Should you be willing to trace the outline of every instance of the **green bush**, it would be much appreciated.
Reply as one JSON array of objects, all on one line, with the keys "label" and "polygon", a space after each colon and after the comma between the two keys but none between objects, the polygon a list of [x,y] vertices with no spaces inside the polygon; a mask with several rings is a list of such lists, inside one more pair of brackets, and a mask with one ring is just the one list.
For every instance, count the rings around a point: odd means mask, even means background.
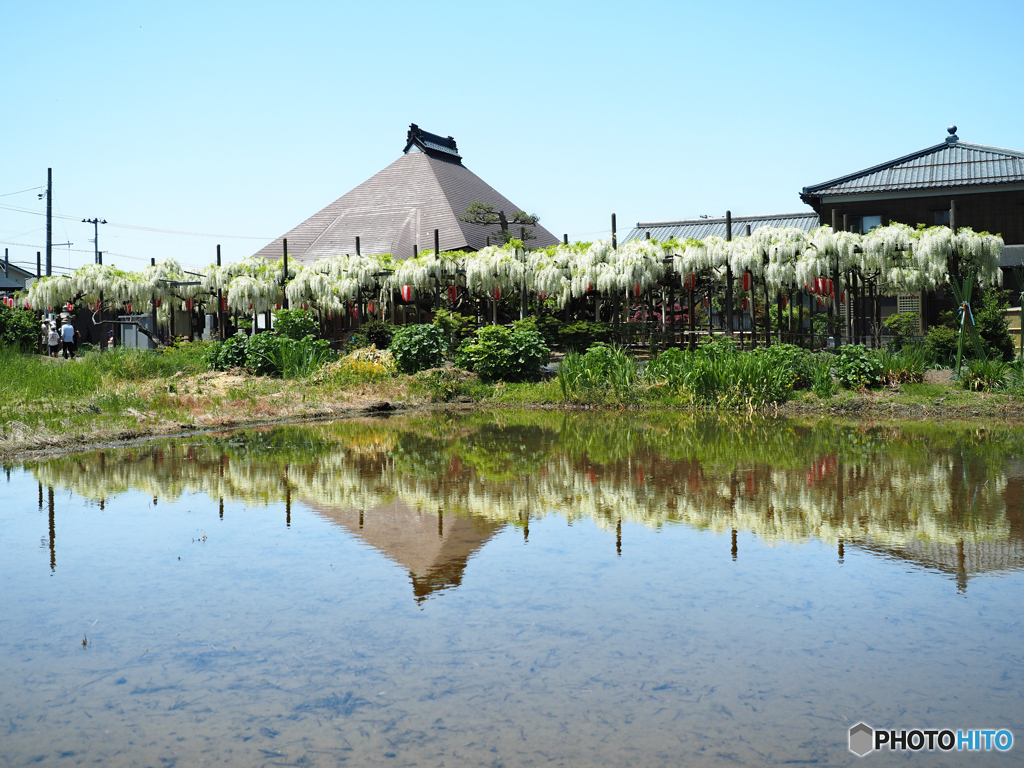
[{"label": "green bush", "polygon": [[890,334],[889,348],[891,352],[898,352],[916,338],[920,336],[920,322],[919,315],[915,312],[905,312],[890,315],[883,324]]},{"label": "green bush", "polygon": [[836,356],[836,373],[840,383],[846,388],[857,390],[877,386],[882,369],[878,357],[871,355],[863,345],[847,345],[840,348]]},{"label": "green bush", "polygon": [[443,331],[437,325],[403,325],[395,331],[389,347],[393,354],[396,366],[403,373],[412,374],[427,369],[439,367],[444,364],[445,350],[445,340]]},{"label": "green bush", "polygon": [[246,350],[246,366],[257,375],[273,376],[281,373],[281,337],[271,332],[256,333],[248,339]]},{"label": "green bush", "polygon": [[924,373],[930,366],[932,356],[924,343],[916,343],[905,346],[898,352],[894,353],[887,350],[879,352],[876,358],[880,366],[879,381],[885,385],[895,386],[903,384],[919,383],[923,381]]},{"label": "green bush", "polygon": [[564,325],[563,321],[553,316],[547,315],[536,318],[535,322],[536,330],[540,333],[544,340],[546,345],[551,348],[561,345],[561,330]]},{"label": "green bush", "polygon": [[227,370],[246,366],[248,336],[243,330],[238,330],[235,335],[231,336],[223,342],[213,342],[206,350],[208,366],[215,370]]},{"label": "green bush", "polygon": [[8,307],[0,303],[0,346],[8,347],[27,352],[38,349],[42,335],[39,320],[35,313],[29,310]]},{"label": "green bush", "polygon": [[377,349],[382,350],[389,348],[395,331],[395,326],[389,322],[376,319],[373,319],[361,325],[360,333],[366,337],[370,345],[374,345]]},{"label": "green bush", "polygon": [[612,327],[607,323],[584,321],[580,321],[561,326],[559,334],[560,343],[564,349],[580,352],[586,352],[594,343],[610,343],[612,338]]},{"label": "green bush", "polygon": [[476,322],[474,317],[443,309],[439,309],[434,315],[433,324],[441,329],[447,342],[448,353],[453,355],[463,341],[473,336],[476,328]]},{"label": "green bush", "polygon": [[775,344],[766,348],[757,348],[751,353],[763,357],[767,363],[780,369],[789,377],[789,385],[791,389],[809,389],[813,383],[815,372],[815,365],[813,353],[791,344]]},{"label": "green bush", "polygon": [[475,341],[464,342],[457,351],[455,360],[459,367],[477,373],[481,380],[487,382],[497,381],[516,382],[536,378],[541,365],[547,362],[550,351],[539,333],[527,325],[510,329],[495,324],[478,329]]},{"label": "green bush", "polygon": [[273,311],[273,330],[278,336],[299,341],[308,336],[318,337],[320,329],[317,322],[308,311],[300,309],[281,309]]},{"label": "green bush", "polygon": [[974,318],[986,356],[993,360],[1012,361],[1016,357],[1013,340],[1008,331],[1008,323],[1004,311],[1009,307],[1008,292],[993,288],[981,289],[981,294],[974,307]]},{"label": "green bush", "polygon": [[958,334],[950,327],[943,325],[937,325],[930,328],[926,335],[925,344],[932,359],[941,366],[949,367],[955,359],[958,341]]}]

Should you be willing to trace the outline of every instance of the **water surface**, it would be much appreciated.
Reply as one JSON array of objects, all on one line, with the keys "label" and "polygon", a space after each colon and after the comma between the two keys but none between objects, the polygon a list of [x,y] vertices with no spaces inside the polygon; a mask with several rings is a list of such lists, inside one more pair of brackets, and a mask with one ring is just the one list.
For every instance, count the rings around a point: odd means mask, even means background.
[{"label": "water surface", "polygon": [[[737,420],[702,420],[676,414],[571,414],[530,412],[363,420],[198,437],[64,457],[9,469],[0,507],[0,765],[309,765],[534,766],[852,764],[845,733],[858,720],[885,728],[1007,728],[1024,739],[1022,591],[1024,432],[908,425],[890,427]],[[1020,745],[1009,753],[971,756],[973,760],[1019,763]],[[955,764],[956,755],[919,755],[933,765]],[[866,758],[882,765],[898,758],[884,752]]]}]

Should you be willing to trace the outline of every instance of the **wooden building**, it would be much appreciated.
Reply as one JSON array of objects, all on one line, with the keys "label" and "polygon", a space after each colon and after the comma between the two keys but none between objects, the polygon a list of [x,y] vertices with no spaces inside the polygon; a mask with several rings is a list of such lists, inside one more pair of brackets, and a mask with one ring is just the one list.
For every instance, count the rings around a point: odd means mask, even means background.
[{"label": "wooden building", "polygon": [[[1012,267],[1024,265],[1024,152],[964,142],[956,135],[956,126],[951,126],[944,142],[902,157],[821,183],[802,188],[800,198],[815,210],[824,224],[836,223],[852,231],[864,233],[876,226],[898,221],[911,226],[949,224],[951,207],[956,206],[956,226],[1000,234],[1007,246],[1001,260],[1004,276],[1004,287],[1011,288],[1014,304],[1022,287],[1017,282]],[[906,296],[902,306],[896,307],[900,297],[887,297],[883,316],[897,310],[912,311],[915,297]],[[930,301],[924,311],[923,326],[935,320],[935,315],[946,307],[944,301]]]},{"label": "wooden building", "polygon": [[[459,220],[473,202],[480,202],[492,205],[509,216],[520,209],[465,166],[454,138],[429,133],[412,124],[409,129],[402,156],[372,177],[260,250],[256,255],[271,259],[281,258],[284,237],[288,240],[289,257],[300,262],[309,262],[324,257],[348,254],[359,252],[370,254],[390,253],[397,258],[410,258],[415,252],[434,248],[434,230],[438,231],[440,250],[481,250],[495,228],[470,224]],[[529,245],[543,247],[559,242],[549,231],[539,225],[532,228],[535,239]]]}]

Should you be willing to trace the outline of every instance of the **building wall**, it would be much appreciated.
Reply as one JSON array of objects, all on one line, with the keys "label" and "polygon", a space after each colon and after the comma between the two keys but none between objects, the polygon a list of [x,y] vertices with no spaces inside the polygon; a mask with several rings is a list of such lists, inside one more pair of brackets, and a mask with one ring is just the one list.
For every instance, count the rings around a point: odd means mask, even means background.
[{"label": "building wall", "polygon": [[967,194],[959,192],[948,195],[877,200],[831,202],[827,199],[822,202],[819,213],[824,224],[830,224],[832,220],[832,210],[837,209],[841,224],[843,213],[853,216],[880,215],[885,219],[914,226],[920,223],[930,226],[935,224],[934,211],[948,210],[952,199],[957,200],[958,216],[958,226],[966,226],[978,231],[985,231],[1001,235],[1007,245],[1024,243],[1024,191],[987,192]]}]

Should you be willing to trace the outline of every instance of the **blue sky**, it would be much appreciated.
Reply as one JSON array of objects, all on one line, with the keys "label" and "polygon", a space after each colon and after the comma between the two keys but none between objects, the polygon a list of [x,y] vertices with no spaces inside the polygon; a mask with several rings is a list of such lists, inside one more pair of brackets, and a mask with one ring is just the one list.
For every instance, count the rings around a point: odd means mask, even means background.
[{"label": "blue sky", "polygon": [[[953,122],[962,140],[1024,150],[1018,33],[1024,18],[1024,2],[705,2],[562,3],[525,1],[517,3],[116,3],[8,3],[0,15],[4,31],[0,86],[0,236],[16,261],[32,261],[45,240],[43,216],[9,209],[45,210],[32,188],[45,184],[47,167],[54,168],[55,208],[54,240],[79,250],[55,249],[56,266],[77,266],[92,260],[92,227],[79,219],[101,216],[100,245],[108,262],[130,269],[167,256],[195,266],[211,262],[218,241],[229,261],[249,255],[398,158],[409,123],[456,138],[467,166],[554,232],[586,240],[608,233],[610,212],[617,212],[620,232],[635,222],[712,215],[803,211],[799,189],[940,142]],[[125,228],[113,224],[220,235],[209,238]]]}]

